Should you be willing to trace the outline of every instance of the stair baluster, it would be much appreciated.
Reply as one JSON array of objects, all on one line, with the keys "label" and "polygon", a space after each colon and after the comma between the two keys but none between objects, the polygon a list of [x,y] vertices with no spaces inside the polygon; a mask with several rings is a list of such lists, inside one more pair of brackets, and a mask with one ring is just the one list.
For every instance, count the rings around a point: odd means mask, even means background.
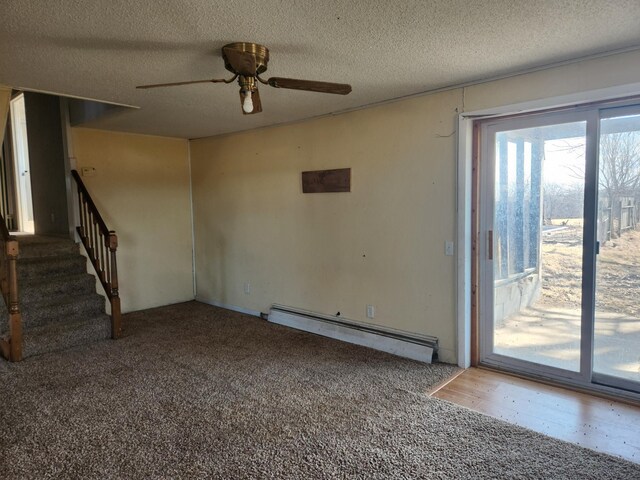
[{"label": "stair baluster", "polygon": [[72,169],[72,175],[77,185],[80,213],[80,225],[76,228],[85,249],[110,302],[111,308],[111,336],[115,339],[120,337],[122,332],[121,319],[121,309],[118,285],[116,254],[118,243],[116,233],[107,227],[77,171]]},{"label": "stair baluster", "polygon": [[0,247],[2,251],[0,255],[0,286],[4,300],[6,304],[9,315],[9,336],[5,339],[0,339],[0,349],[4,358],[16,362],[22,360],[22,320],[18,298],[18,287],[17,262],[19,251],[18,242],[15,237],[11,236],[7,228],[4,218],[0,214]]}]

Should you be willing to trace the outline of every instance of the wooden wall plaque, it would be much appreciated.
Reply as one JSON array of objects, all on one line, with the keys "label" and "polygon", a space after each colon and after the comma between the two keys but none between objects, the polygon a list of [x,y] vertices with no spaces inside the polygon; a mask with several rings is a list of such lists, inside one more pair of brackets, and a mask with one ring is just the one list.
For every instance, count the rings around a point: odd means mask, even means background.
[{"label": "wooden wall plaque", "polygon": [[303,193],[316,193],[339,192],[350,192],[351,168],[336,169],[302,172],[302,183]]}]

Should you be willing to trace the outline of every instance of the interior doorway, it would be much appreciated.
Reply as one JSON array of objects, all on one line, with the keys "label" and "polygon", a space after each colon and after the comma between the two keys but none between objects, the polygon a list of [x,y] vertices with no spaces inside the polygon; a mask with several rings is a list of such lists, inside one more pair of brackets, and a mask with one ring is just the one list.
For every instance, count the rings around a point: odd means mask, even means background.
[{"label": "interior doorway", "polygon": [[638,394],[640,389],[640,308],[636,296],[640,288],[640,232],[638,228],[640,191],[640,105],[602,105],[561,111],[481,121],[480,128],[478,253],[479,355],[482,364],[587,387]]},{"label": "interior doorway", "polygon": [[26,112],[24,94],[19,94],[10,101],[10,116],[13,169],[15,177],[15,197],[16,201],[15,206],[17,221],[17,229],[16,233],[21,233],[34,234],[34,220],[30,170]]}]

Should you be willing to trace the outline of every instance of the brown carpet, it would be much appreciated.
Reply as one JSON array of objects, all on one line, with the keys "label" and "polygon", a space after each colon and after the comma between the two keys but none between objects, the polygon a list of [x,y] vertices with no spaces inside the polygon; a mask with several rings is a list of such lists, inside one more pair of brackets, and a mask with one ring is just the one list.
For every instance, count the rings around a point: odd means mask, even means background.
[{"label": "brown carpet", "polygon": [[426,396],[425,390],[452,374],[456,367],[424,364],[274,325],[258,319],[193,302],[125,315],[126,338],[28,359],[20,364],[0,363],[0,477],[8,479],[35,478],[296,478],[409,478],[565,478],[640,479],[640,465],[574,446]]}]

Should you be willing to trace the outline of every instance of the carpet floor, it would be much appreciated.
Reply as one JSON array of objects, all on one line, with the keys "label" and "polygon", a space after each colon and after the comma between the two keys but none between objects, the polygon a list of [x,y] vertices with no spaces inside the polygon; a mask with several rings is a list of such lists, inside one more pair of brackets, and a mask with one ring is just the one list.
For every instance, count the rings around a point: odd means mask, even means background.
[{"label": "carpet floor", "polygon": [[387,354],[274,325],[263,320],[192,302],[125,315],[126,337],[25,360],[18,364],[0,363],[0,475],[3,479],[42,478],[207,478],[221,479],[312,478],[414,479],[461,478],[640,479],[640,466],[529,431],[426,395],[427,389],[457,371],[449,365],[426,365]]}]

